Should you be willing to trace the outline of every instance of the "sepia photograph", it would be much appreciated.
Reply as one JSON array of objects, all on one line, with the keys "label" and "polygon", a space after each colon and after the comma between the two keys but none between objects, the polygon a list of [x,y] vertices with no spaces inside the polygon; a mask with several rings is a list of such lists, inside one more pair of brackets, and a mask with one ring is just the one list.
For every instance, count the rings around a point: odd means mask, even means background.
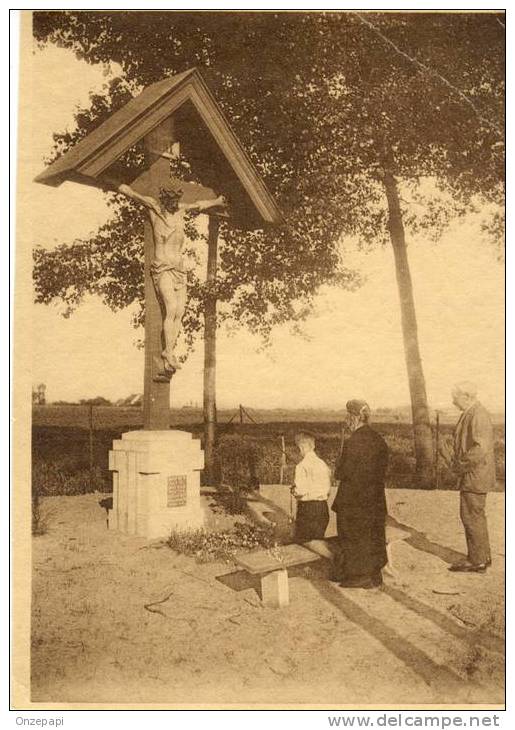
[{"label": "sepia photograph", "polygon": [[492,710],[505,708],[505,10],[189,10],[21,10],[20,15],[14,312],[12,707],[20,709],[375,709]]}]

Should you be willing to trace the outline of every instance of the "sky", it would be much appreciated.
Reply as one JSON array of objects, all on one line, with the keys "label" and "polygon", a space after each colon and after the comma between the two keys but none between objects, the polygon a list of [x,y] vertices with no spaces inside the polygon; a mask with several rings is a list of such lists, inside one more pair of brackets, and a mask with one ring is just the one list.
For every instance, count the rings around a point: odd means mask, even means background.
[{"label": "sky", "polygon": [[[389,246],[366,253],[345,241],[346,265],[359,270],[366,281],[362,287],[353,292],[325,286],[316,298],[314,313],[305,323],[305,338],[290,333],[287,325],[275,329],[270,350],[260,351],[261,340],[245,330],[232,335],[222,329],[218,335],[217,400],[220,407],[231,407],[241,403],[250,407],[268,408],[283,407],[343,408],[348,398],[365,397],[373,408],[409,404],[409,397],[401,331],[399,305],[392,250]],[[430,408],[449,407],[451,386],[459,380],[473,380],[478,384],[481,400],[493,410],[502,410],[504,402],[504,269],[481,237],[481,217],[476,214],[451,227],[437,244],[421,239],[410,241],[408,252],[415,294],[421,351]],[[88,297],[68,320],[62,317],[63,305],[33,305],[33,383],[46,383],[48,401],[69,400],[99,396],[115,399],[143,391],[143,352],[134,345],[142,333],[131,328],[131,309],[113,313],[95,297]],[[49,248],[87,236],[106,220],[109,214],[101,191],[69,182],[56,189],[31,182],[52,149],[52,132],[74,127],[73,114],[77,106],[87,105],[90,91],[99,91],[106,80],[102,67],[91,67],[63,49],[49,48],[35,53],[32,102],[37,115],[32,147],[20,182],[30,196],[33,243]],[[173,407],[202,402],[202,341],[173,379],[171,399]]]}]

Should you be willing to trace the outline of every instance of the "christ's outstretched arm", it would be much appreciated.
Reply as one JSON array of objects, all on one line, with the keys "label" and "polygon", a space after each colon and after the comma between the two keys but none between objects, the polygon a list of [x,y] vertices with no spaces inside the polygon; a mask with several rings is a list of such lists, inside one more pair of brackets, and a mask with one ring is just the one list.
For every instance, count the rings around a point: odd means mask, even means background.
[{"label": "christ's outstretched arm", "polygon": [[224,197],[221,195],[215,199],[207,200],[199,200],[192,203],[179,204],[180,209],[185,210],[197,210],[201,212],[210,208],[215,207],[226,207],[227,203]]},{"label": "christ's outstretched arm", "polygon": [[151,210],[158,215],[160,215],[160,211],[158,203],[153,197],[149,196],[145,196],[138,193],[134,190],[127,184],[121,184],[118,188],[118,192],[135,201],[143,204],[147,209]]}]

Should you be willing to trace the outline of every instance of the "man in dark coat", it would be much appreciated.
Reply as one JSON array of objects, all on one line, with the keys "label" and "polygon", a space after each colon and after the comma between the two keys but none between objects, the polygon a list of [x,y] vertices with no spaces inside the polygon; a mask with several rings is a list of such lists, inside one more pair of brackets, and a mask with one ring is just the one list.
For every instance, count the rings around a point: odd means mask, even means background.
[{"label": "man in dark coat", "polygon": [[340,552],[335,564],[335,578],[342,587],[374,588],[382,584],[381,570],[387,563],[385,528],[386,513],[385,478],[388,461],[388,448],[383,438],[369,426],[370,410],[368,404],[361,400],[352,400],[347,403],[347,423],[352,435],[345,443],[335,471],[335,476],[340,483],[332,508],[337,513],[337,528]]}]

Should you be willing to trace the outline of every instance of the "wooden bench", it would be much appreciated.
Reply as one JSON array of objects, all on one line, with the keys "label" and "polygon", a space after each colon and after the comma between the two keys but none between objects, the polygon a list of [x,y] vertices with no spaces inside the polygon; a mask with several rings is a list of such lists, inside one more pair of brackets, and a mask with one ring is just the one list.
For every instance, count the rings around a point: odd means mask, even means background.
[{"label": "wooden bench", "polygon": [[[234,556],[234,561],[252,575],[259,575],[261,579],[261,596],[263,604],[272,607],[282,607],[289,604],[288,567],[297,566],[310,563],[320,559],[333,560],[338,541],[334,538],[313,540],[302,545],[296,544],[283,545],[276,548],[248,553],[239,553]],[[388,563],[385,567],[385,571],[395,578],[397,574],[392,565],[391,547],[394,542],[403,541],[410,537],[411,533],[408,528],[394,526],[387,524],[386,530]]]},{"label": "wooden bench", "polygon": [[[261,579],[261,598],[264,605],[272,607],[281,607],[289,605],[288,568],[314,562],[325,556],[307,547],[296,544],[292,544],[249,553],[239,553],[234,556],[235,562],[252,575],[259,575]],[[312,541],[317,543],[322,541]]]}]

